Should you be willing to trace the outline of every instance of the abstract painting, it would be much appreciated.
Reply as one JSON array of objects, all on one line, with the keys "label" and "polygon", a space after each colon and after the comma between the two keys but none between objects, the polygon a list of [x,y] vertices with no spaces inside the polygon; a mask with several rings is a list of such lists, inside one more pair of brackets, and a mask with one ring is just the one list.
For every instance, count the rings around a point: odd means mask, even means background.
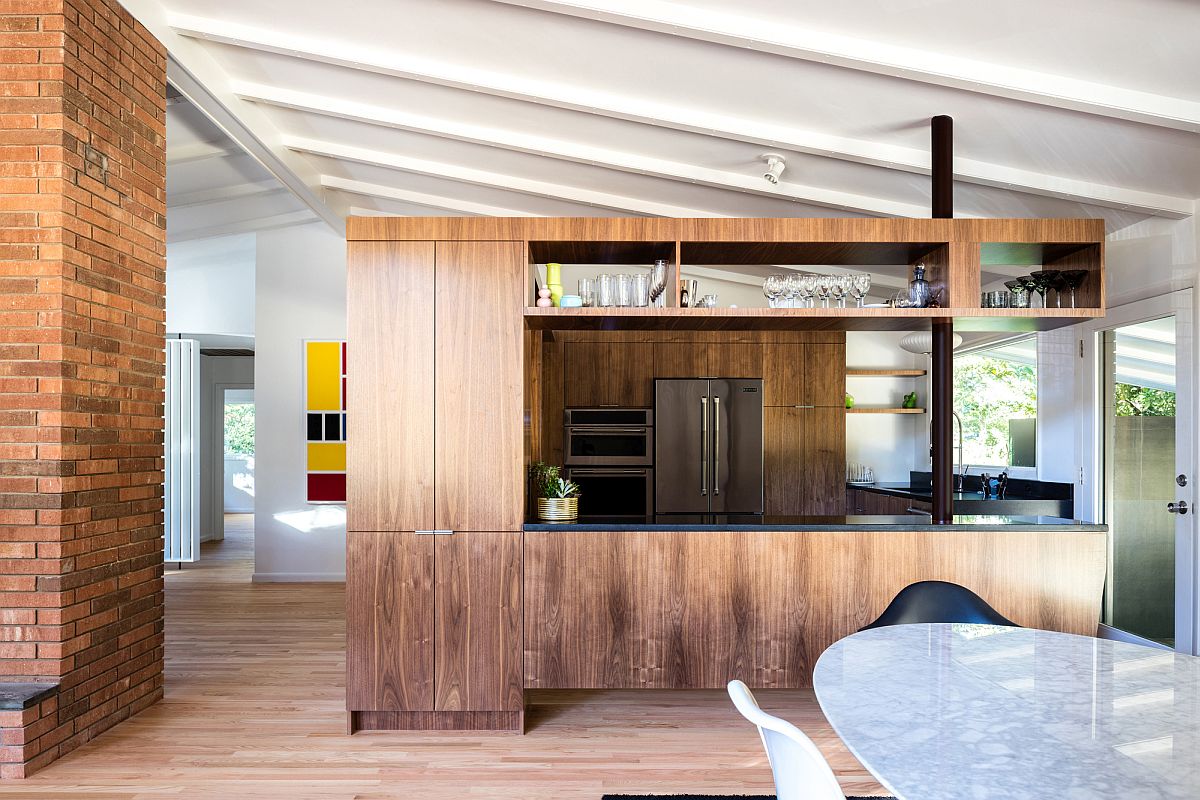
[{"label": "abstract painting", "polygon": [[307,503],[346,503],[346,345],[345,341],[305,340],[305,406]]}]

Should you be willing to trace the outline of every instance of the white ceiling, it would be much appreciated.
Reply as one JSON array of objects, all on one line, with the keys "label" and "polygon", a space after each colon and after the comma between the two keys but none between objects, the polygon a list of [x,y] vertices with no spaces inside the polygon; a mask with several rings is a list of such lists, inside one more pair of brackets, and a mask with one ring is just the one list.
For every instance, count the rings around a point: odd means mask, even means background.
[{"label": "white ceiling", "polygon": [[[978,0],[861,0],[851,3],[770,0],[659,2],[655,0],[356,0],[350,5],[311,0],[122,0],[169,47],[171,81],[203,110],[181,103],[169,109],[169,233],[175,239],[243,225],[243,229],[321,218],[336,226],[347,213],[526,215],[815,216],[877,215],[929,216],[928,118],[943,113],[955,117],[956,216],[1104,217],[1111,232],[1151,216],[1188,217],[1200,195],[1200,4],[1183,0],[1011,0],[1003,4]],[[768,150],[783,153],[789,164],[777,188],[763,180],[760,155]],[[186,160],[227,134],[245,153]],[[226,187],[239,196],[209,203]]]}]

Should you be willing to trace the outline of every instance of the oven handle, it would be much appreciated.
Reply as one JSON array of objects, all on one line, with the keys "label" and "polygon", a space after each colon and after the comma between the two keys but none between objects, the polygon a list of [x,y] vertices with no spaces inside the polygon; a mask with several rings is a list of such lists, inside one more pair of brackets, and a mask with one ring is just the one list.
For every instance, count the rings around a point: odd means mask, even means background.
[{"label": "oven handle", "polygon": [[568,427],[568,434],[614,434],[619,433],[644,434],[648,433],[648,427],[628,428],[598,427],[591,427],[572,426]]},{"label": "oven handle", "polygon": [[627,475],[646,475],[650,471],[647,469],[631,469],[609,468],[590,469],[574,468],[569,468],[569,474],[573,475],[592,476],[599,475],[603,476],[616,474]]}]

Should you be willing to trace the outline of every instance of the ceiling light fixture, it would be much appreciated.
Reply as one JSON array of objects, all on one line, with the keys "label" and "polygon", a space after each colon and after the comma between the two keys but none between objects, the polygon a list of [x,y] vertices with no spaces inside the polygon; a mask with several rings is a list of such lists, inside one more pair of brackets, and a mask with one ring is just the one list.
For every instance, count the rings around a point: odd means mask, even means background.
[{"label": "ceiling light fixture", "polygon": [[765,153],[760,158],[767,163],[767,168],[763,175],[764,179],[773,185],[777,185],[781,176],[786,168],[786,162],[783,156],[775,153]]}]

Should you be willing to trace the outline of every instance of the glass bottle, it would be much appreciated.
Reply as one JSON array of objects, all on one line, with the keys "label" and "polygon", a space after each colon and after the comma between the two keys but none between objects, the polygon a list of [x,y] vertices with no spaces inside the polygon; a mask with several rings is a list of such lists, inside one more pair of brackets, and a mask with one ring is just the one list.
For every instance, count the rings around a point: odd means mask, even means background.
[{"label": "glass bottle", "polygon": [[926,268],[924,264],[916,264],[913,269],[913,277],[909,285],[909,299],[912,307],[924,308],[929,306],[930,302],[930,288],[928,283],[925,278],[925,272]]}]

